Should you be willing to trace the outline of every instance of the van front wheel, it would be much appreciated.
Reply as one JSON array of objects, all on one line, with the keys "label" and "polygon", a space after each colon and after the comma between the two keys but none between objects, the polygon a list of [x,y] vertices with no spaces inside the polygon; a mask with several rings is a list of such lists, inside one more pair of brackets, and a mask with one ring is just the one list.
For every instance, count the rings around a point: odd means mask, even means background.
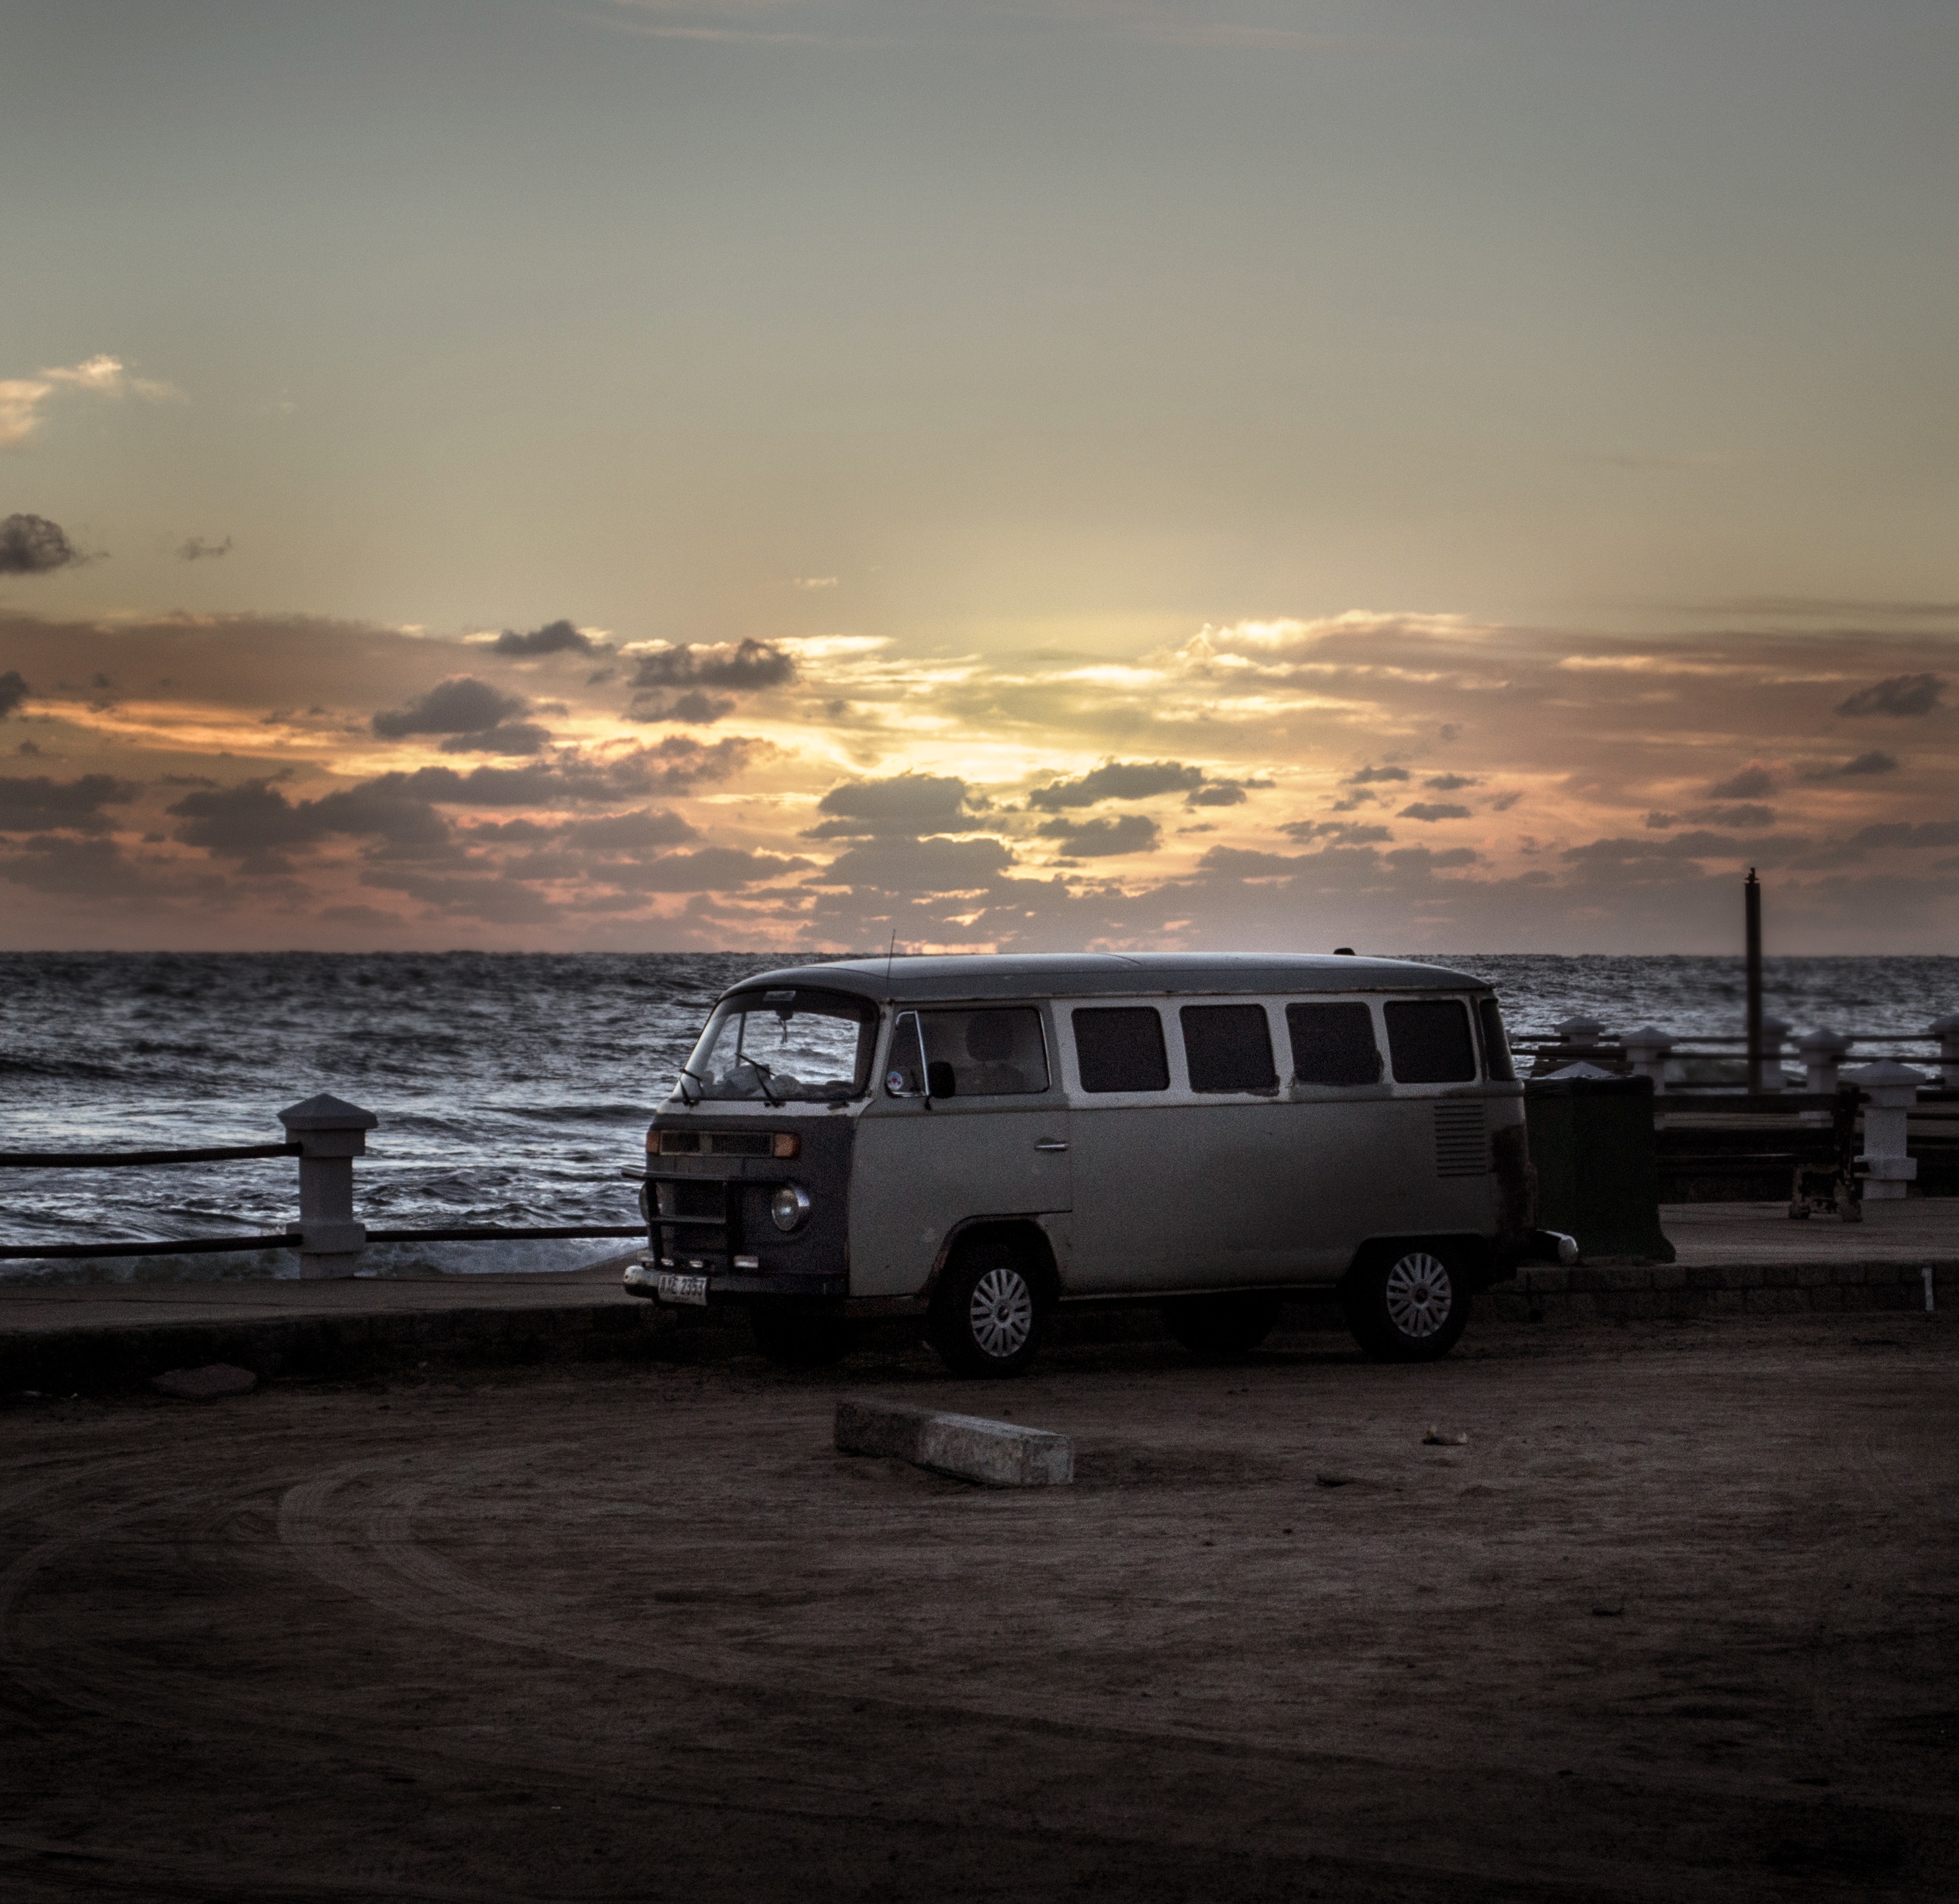
[{"label": "van front wheel", "polygon": [[938,1355],[957,1373],[984,1377],[1016,1376],[1030,1363],[1039,1343],[1042,1309],[1033,1280],[1022,1265],[1005,1251],[978,1249],[967,1260],[949,1270],[935,1295],[929,1322],[930,1341]]},{"label": "van front wheel", "polygon": [[1402,1362],[1432,1360],[1447,1353],[1462,1334],[1468,1317],[1471,1293],[1460,1262],[1437,1249],[1420,1246],[1384,1250],[1351,1274],[1340,1293],[1349,1328],[1364,1352],[1372,1359]]}]

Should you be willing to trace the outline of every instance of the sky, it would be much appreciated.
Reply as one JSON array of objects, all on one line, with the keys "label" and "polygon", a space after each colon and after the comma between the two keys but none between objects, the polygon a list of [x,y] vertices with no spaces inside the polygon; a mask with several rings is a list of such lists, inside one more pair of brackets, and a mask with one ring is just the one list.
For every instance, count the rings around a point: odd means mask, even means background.
[{"label": "sky", "polygon": [[1761,868],[1771,952],[1949,950],[1959,919],[1958,11],[1880,0],[9,0],[0,105],[0,947],[217,949],[1221,949],[1725,952],[1739,943],[1741,877]]}]

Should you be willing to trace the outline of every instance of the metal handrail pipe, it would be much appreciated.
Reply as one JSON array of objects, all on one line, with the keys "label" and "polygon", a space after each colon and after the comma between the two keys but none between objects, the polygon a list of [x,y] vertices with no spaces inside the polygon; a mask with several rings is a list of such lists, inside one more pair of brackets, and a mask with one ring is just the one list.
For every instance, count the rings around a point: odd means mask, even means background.
[{"label": "metal handrail pipe", "polygon": [[0,1246],[0,1260],[81,1259],[182,1254],[200,1254],[297,1248],[299,1239],[283,1234],[219,1238],[30,1246]]},{"label": "metal handrail pipe", "polygon": [[[64,1245],[0,1246],[0,1260],[78,1259],[160,1255],[217,1253],[260,1249],[297,1249],[301,1243],[298,1234],[281,1233],[250,1236]],[[467,1226],[367,1231],[367,1242],[631,1238],[643,1238],[646,1226]]]},{"label": "metal handrail pipe", "polygon": [[440,1228],[366,1230],[367,1243],[418,1242],[493,1240],[502,1239],[562,1239],[646,1237],[647,1226],[643,1223],[630,1225],[542,1226],[473,1226]]},{"label": "metal handrail pipe", "polygon": [[[1508,1040],[1514,1050],[1574,1050],[1594,1053],[1622,1049],[1622,1041],[1616,1036],[1589,1046],[1577,1046],[1554,1036],[1539,1037],[1518,1033]],[[1855,1033],[1846,1034],[1855,1045],[1902,1045],[1936,1044],[1941,1041],[1929,1034]],[[1739,1035],[1684,1033],[1672,1034],[1675,1052],[1687,1046],[1719,1046],[1739,1047],[1745,1046],[1745,1037]]]},{"label": "metal handrail pipe", "polygon": [[296,1141],[265,1144],[177,1150],[141,1150],[124,1152],[37,1153],[0,1152],[0,1169],[121,1167],[299,1156],[303,1147]]}]

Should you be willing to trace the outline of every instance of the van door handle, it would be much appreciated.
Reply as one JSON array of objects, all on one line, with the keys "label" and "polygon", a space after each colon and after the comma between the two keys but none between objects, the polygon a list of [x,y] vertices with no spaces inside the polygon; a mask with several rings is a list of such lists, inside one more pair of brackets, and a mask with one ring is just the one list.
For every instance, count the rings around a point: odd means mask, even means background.
[{"label": "van door handle", "polygon": [[1055,1153],[1065,1152],[1070,1147],[1065,1141],[1052,1138],[1036,1139],[1033,1147],[1039,1152]]}]

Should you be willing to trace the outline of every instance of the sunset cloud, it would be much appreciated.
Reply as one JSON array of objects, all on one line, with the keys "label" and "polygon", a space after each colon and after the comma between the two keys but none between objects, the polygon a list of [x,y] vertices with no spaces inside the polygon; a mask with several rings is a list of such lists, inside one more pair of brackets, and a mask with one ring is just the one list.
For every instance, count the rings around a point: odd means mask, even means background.
[{"label": "sunset cloud", "polygon": [[494,645],[494,652],[503,656],[539,656],[569,652],[589,655],[600,650],[598,645],[567,620],[559,620],[523,633],[506,628],[498,636]]},{"label": "sunset cloud", "polygon": [[484,753],[510,756],[538,754],[552,737],[545,726],[513,718],[527,711],[528,704],[522,697],[503,694],[473,676],[448,678],[403,709],[376,713],[371,724],[376,735],[393,740],[416,735],[440,735],[440,750],[448,753]]},{"label": "sunset cloud", "polygon": [[35,514],[15,513],[0,520],[0,575],[22,576],[46,574],[86,560],[58,524]]},{"label": "sunset cloud", "polygon": [[110,822],[101,810],[110,804],[126,805],[137,798],[138,788],[104,773],[91,773],[61,783],[44,776],[23,778],[0,776],[0,832],[17,833],[70,829],[92,832],[106,831]]},{"label": "sunset cloud", "polygon": [[1856,692],[1839,703],[1834,711],[1840,715],[1856,717],[1878,715],[1908,718],[1927,714],[1939,706],[1945,682],[1938,675],[1925,672],[1892,677]]},{"label": "sunset cloud", "polygon": [[1108,857],[1131,853],[1156,852],[1160,840],[1160,823],[1148,816],[1132,814],[1116,817],[1099,817],[1081,821],[1059,818],[1043,823],[1036,830],[1041,837],[1062,840],[1068,853],[1077,857]]},{"label": "sunset cloud", "polygon": [[[525,692],[541,660],[581,651],[556,639],[505,652],[480,636],[218,616],[101,625],[0,619],[21,690],[15,720],[61,770],[21,779],[1,876],[37,894],[36,914],[99,937],[121,914],[201,944],[234,935],[354,932],[379,909],[396,942],[576,944],[776,945],[788,950],[941,946],[1427,944],[1726,942],[1733,883],[1751,862],[1776,881],[1778,916],[1849,943],[1900,917],[1932,938],[1959,923],[1959,873],[1927,848],[1959,802],[1959,745],[1921,719],[1909,775],[1829,740],[1848,687],[1797,631],[1684,639],[1683,658],[1718,660],[1664,726],[1653,719],[1665,668],[1569,670],[1568,640],[1455,617],[1358,615],[1203,629],[1199,636],[1094,659],[1057,644],[1025,653],[911,652],[885,639],[792,636],[640,649],[661,706],[700,693],[747,709],[737,733],[660,735],[576,672],[545,711]],[[1932,674],[1942,636],[1905,634],[1863,647],[1865,681]],[[445,763],[444,750],[493,753],[522,744],[517,758]],[[1172,823],[1199,806],[1202,832]]]},{"label": "sunset cloud", "polygon": [[1754,764],[1707,789],[1709,797],[1716,800],[1751,800],[1773,791],[1773,776],[1758,764]]},{"label": "sunset cloud", "polygon": [[1134,801],[1164,793],[1192,792],[1202,786],[1205,777],[1201,768],[1172,761],[1125,763],[1111,761],[1078,778],[1059,781],[1033,790],[1028,798],[1030,806],[1051,811],[1091,805],[1107,800]]},{"label": "sunset cloud", "polygon": [[664,647],[639,655],[632,683],[636,691],[689,686],[748,691],[780,686],[795,678],[796,666],[792,657],[776,646],[749,638],[733,645]]},{"label": "sunset cloud", "polygon": [[183,401],[183,393],[167,382],[133,376],[120,359],[103,354],[71,367],[45,369],[37,376],[0,380],[0,448],[24,442],[37,432],[44,420],[43,411],[49,399],[65,394],[84,394],[117,401],[130,396],[149,403]]},{"label": "sunset cloud", "polygon": [[828,789],[817,803],[817,811],[826,817],[802,836],[811,839],[862,838],[882,836],[919,837],[928,833],[963,830],[970,823],[965,810],[971,792],[964,780],[951,776],[906,772],[882,780],[848,782]]},{"label": "sunset cloud", "polygon": [[713,696],[697,690],[691,690],[669,700],[635,701],[626,718],[642,724],[677,723],[685,725],[711,725],[734,712],[738,703],[732,697]]}]

